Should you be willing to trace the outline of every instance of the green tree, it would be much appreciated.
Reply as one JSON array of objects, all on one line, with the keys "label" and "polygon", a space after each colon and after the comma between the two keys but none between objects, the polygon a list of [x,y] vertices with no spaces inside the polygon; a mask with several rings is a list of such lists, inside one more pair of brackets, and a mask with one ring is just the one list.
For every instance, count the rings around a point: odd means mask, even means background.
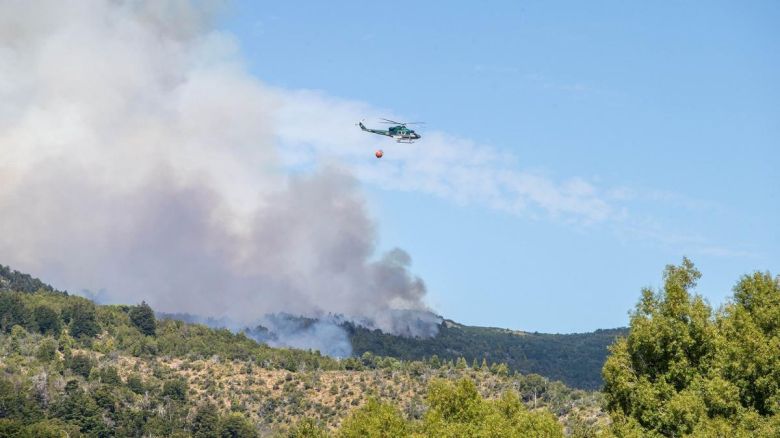
[{"label": "green tree", "polygon": [[191,430],[193,438],[210,438],[218,435],[219,425],[220,420],[218,411],[215,405],[207,402],[200,405],[197,409],[192,423]]},{"label": "green tree", "polygon": [[33,312],[33,318],[39,330],[42,334],[51,334],[55,336],[59,336],[61,329],[61,322],[58,314],[54,309],[47,305],[40,305],[35,308]]},{"label": "green tree", "polygon": [[53,416],[69,423],[76,424],[82,432],[92,436],[101,436],[100,434],[106,432],[106,426],[103,420],[100,409],[93,398],[87,395],[83,390],[78,387],[78,383],[74,381],[69,381],[65,387],[66,395],[56,402],[52,407],[51,412]]},{"label": "green tree", "polygon": [[85,354],[74,354],[69,358],[67,365],[74,373],[80,375],[85,378],[89,377],[91,371],[95,364],[93,359],[89,356]]},{"label": "green tree", "polygon": [[101,385],[96,388],[92,391],[92,396],[98,406],[103,409],[107,411],[112,413],[116,411],[118,401],[111,390],[110,386],[106,385]]},{"label": "green tree", "polygon": [[544,396],[550,383],[549,380],[544,377],[537,374],[528,374],[530,375],[523,376],[518,385],[521,397],[525,400],[532,402],[532,407],[536,409],[538,399]]},{"label": "green tree", "polygon": [[242,414],[234,412],[227,415],[220,422],[219,438],[254,438],[258,436],[257,432],[253,424]]},{"label": "green tree", "polygon": [[329,433],[312,418],[304,418],[289,431],[287,435],[288,438],[327,438]]},{"label": "green tree", "polygon": [[429,437],[517,437],[522,436],[545,437],[563,437],[563,428],[550,412],[529,412],[525,407],[516,393],[512,391],[505,392],[499,400],[491,401],[484,400],[480,395],[473,381],[464,378],[454,382],[443,380],[433,380],[429,386],[427,399],[429,408],[420,427],[421,435]]},{"label": "green tree", "polygon": [[[79,428],[56,419],[49,419],[36,422],[26,427],[20,436],[34,438],[58,438],[74,436],[79,436]],[[1,431],[0,436],[4,436]]]},{"label": "green tree", "polygon": [[150,336],[154,336],[156,333],[156,321],[154,313],[150,306],[145,302],[143,300],[141,304],[132,308],[129,313],[129,318],[134,326],[145,335]]},{"label": "green tree", "polygon": [[130,390],[135,393],[141,395],[145,393],[146,389],[141,378],[137,375],[130,375],[127,379],[127,385]]},{"label": "green tree", "polygon": [[100,332],[100,328],[97,322],[95,305],[91,302],[86,300],[79,300],[71,306],[70,313],[71,320],[70,327],[70,335],[76,338],[81,337],[94,337]]},{"label": "green tree", "polygon": [[741,279],[735,287],[733,300],[724,309],[718,320],[718,325],[722,335],[722,347],[719,352],[717,369],[721,371],[719,385],[714,385],[711,391],[713,413],[727,414],[734,413],[739,405],[754,410],[763,416],[780,414],[780,277],[774,278],[768,273],[757,272]]},{"label": "green tree", "polygon": [[612,354],[604,365],[605,392],[608,410],[633,418],[644,428],[669,436],[689,433],[705,413],[704,403],[694,390],[702,383],[700,377],[712,366],[715,354],[716,332],[711,309],[700,296],[692,296],[689,291],[694,287],[701,274],[688,259],[684,258],[680,266],[667,266],[664,275],[664,288],[658,295],[647,289],[643,290],[642,297],[630,319],[631,330],[627,339],[621,339],[611,347]]},{"label": "green tree", "polygon": [[508,366],[504,363],[498,363],[500,364],[495,364],[491,368],[491,372],[500,376],[507,376],[509,373]]},{"label": "green tree", "polygon": [[338,437],[345,438],[379,437],[383,438],[404,437],[408,436],[408,427],[406,422],[396,407],[392,405],[380,402],[375,399],[370,398],[365,405],[353,411],[342,423],[341,427],[338,432]]},{"label": "green tree", "polygon": [[32,318],[29,310],[18,293],[8,292],[0,292],[0,329],[6,333],[10,333],[13,326],[18,325],[29,328]]},{"label": "green tree", "polygon": [[177,400],[183,402],[187,400],[188,384],[186,380],[182,379],[171,379],[165,381],[163,385],[163,389],[162,394],[164,397],[168,397],[173,400]]},{"label": "green tree", "polygon": [[21,420],[28,423],[36,420],[42,417],[43,413],[38,405],[31,400],[29,393],[13,383],[0,376],[0,418],[8,418]]},{"label": "green tree", "polygon": [[757,273],[742,278],[735,288],[733,300],[715,315],[702,298],[689,292],[701,275],[687,258],[680,266],[667,266],[665,273],[663,290],[656,294],[645,289],[631,319],[631,329],[627,338],[618,340],[610,349],[611,353],[603,368],[607,408],[613,420],[613,432],[619,436],[657,435],[668,436],[768,436],[765,432],[780,423],[780,326],[780,280],[767,273]]},{"label": "green tree", "polygon": [[38,348],[36,352],[36,358],[43,362],[49,362],[53,360],[57,357],[57,344],[55,340],[49,337],[43,339],[40,343]]},{"label": "green tree", "polygon": [[113,366],[106,366],[99,371],[98,375],[100,379],[101,383],[111,386],[116,386],[121,384],[122,382],[118,372],[117,368]]},{"label": "green tree", "polygon": [[19,420],[8,418],[0,418],[0,437],[21,437],[24,429],[24,423]]}]

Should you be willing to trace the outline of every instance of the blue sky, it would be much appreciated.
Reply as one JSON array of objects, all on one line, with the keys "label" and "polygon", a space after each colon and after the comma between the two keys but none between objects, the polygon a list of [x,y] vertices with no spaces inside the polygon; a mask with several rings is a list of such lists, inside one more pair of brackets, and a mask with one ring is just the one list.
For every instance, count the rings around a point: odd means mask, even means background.
[{"label": "blue sky", "polygon": [[[361,178],[371,210],[378,223],[381,249],[401,246],[413,256],[413,270],[427,281],[430,305],[442,315],[464,323],[551,332],[570,332],[625,325],[642,286],[659,287],[663,266],[689,255],[704,273],[697,290],[717,306],[721,304],[740,275],[759,269],[780,273],[780,179],[777,172],[780,156],[780,2],[713,2],[703,3],[549,2],[291,2],[263,3],[239,0],[224,16],[219,27],[236,39],[251,74],[284,93],[312,90],[332,101],[363,105],[377,114],[427,121],[419,147],[426,148],[427,133],[445,136],[437,144],[446,145],[449,139],[477,144],[501,156],[480,167],[480,175],[507,168],[521,175],[534,175],[561,188],[577,180],[597,190],[596,198],[608,205],[604,218],[547,205],[527,208],[496,207],[491,200],[478,200],[480,190],[464,199],[416,184],[379,183],[372,177]],[[390,165],[402,146],[365,136],[366,160],[373,160],[358,175]],[[379,145],[388,158],[378,163],[370,154]],[[447,164],[474,157],[447,156]],[[407,160],[402,177],[415,176]],[[355,126],[333,126],[336,135]],[[453,154],[471,151],[468,147],[452,147]],[[332,139],[324,148],[337,148],[337,139]],[[437,170],[438,177],[447,180],[446,170]]]}]

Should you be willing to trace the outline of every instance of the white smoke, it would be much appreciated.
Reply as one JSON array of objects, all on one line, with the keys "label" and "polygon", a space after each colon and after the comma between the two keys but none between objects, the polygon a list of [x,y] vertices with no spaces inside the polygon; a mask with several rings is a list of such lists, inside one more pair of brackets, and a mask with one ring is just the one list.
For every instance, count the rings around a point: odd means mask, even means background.
[{"label": "white smoke", "polygon": [[89,0],[76,2],[33,1],[0,2],[0,261],[35,274],[68,291],[92,291],[111,301],[131,303],[146,300],[158,309],[251,321],[260,315],[282,311],[315,316],[331,313],[372,320],[380,328],[411,327],[387,317],[389,310],[426,310],[424,282],[409,273],[410,257],[400,249],[375,258],[376,231],[355,181],[347,172],[331,167],[288,178],[277,156],[275,123],[281,105],[279,95],[245,72],[234,40],[209,28],[211,7],[205,3]]}]

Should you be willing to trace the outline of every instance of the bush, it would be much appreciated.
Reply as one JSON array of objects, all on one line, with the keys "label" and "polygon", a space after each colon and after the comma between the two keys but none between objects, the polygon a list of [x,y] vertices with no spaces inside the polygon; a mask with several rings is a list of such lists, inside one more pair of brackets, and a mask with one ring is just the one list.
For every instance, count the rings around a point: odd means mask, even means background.
[{"label": "bush", "polygon": [[163,386],[163,390],[162,394],[164,397],[168,397],[173,400],[177,400],[183,402],[187,400],[188,384],[184,379],[173,379],[165,381]]},{"label": "bush", "polygon": [[88,378],[92,369],[94,366],[94,362],[88,355],[82,354],[76,354],[71,356],[69,360],[67,365],[75,374],[83,376],[84,378]]},{"label": "bush", "polygon": [[99,376],[101,383],[112,386],[122,384],[121,379],[116,368],[112,366],[107,366],[99,371]]},{"label": "bush", "polygon": [[208,403],[204,403],[198,407],[195,415],[193,419],[191,430],[193,438],[209,438],[217,436],[219,427],[219,414],[215,405]]},{"label": "bush", "polygon": [[146,389],[141,378],[137,375],[132,375],[127,378],[127,385],[130,390],[135,393],[141,395],[145,393]]},{"label": "bush", "polygon": [[288,432],[287,437],[290,438],[327,438],[328,436],[327,432],[324,428],[317,424],[317,422],[310,418],[304,418],[293,428]]},{"label": "bush", "polygon": [[353,411],[344,421],[338,432],[338,437],[343,438],[355,438],[381,436],[386,438],[405,437],[409,435],[408,425],[397,408],[389,404],[380,402],[372,398],[364,406]]},{"label": "bush", "polygon": [[40,361],[45,362],[49,362],[53,360],[57,357],[57,344],[55,340],[50,338],[44,338],[41,342],[36,352],[36,356]]},{"label": "bush", "polygon": [[236,413],[231,413],[222,419],[219,432],[219,437],[224,438],[256,438],[258,435],[254,425],[246,418],[242,414]]},{"label": "bush", "polygon": [[423,434],[427,436],[487,436],[506,437],[523,436],[546,437],[563,437],[563,428],[549,411],[529,412],[514,391],[505,392],[499,400],[488,401],[481,397],[473,381],[464,378],[456,382],[435,379],[429,386],[427,400],[429,404],[429,411],[425,414],[421,427]]}]

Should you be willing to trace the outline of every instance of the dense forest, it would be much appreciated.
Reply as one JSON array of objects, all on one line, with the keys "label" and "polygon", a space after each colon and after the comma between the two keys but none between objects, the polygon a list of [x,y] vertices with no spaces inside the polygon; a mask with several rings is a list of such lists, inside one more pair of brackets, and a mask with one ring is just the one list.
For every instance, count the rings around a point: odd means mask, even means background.
[{"label": "dense forest", "polygon": [[542,375],[554,380],[559,380],[572,387],[597,391],[602,385],[601,370],[608,353],[608,347],[616,338],[627,334],[627,329],[614,329],[600,330],[590,333],[564,334],[552,334],[520,332],[497,328],[466,326],[446,319],[440,326],[437,336],[428,339],[401,337],[349,323],[344,325],[348,330],[354,351],[357,355],[367,352],[409,360],[418,360],[436,355],[441,358],[455,360],[461,356],[471,363],[485,359],[489,362],[504,363],[512,370],[525,374],[533,373]]},{"label": "dense forest", "polygon": [[309,351],[271,348],[238,333],[175,320],[159,320],[147,304],[102,306],[46,287],[31,291],[34,279],[10,271],[24,288],[0,291],[0,436],[19,437],[107,436],[150,437],[254,437],[258,436],[333,437],[516,437],[775,437],[780,436],[780,278],[759,272],[744,276],[736,284],[732,298],[716,310],[693,290],[701,274],[686,258],[680,265],[667,265],[661,290],[644,289],[631,316],[629,331],[614,342],[602,370],[604,383],[601,393],[579,390],[534,374],[517,373],[502,361],[456,359],[432,355],[423,360],[410,361],[366,352],[357,357],[334,359]]}]

